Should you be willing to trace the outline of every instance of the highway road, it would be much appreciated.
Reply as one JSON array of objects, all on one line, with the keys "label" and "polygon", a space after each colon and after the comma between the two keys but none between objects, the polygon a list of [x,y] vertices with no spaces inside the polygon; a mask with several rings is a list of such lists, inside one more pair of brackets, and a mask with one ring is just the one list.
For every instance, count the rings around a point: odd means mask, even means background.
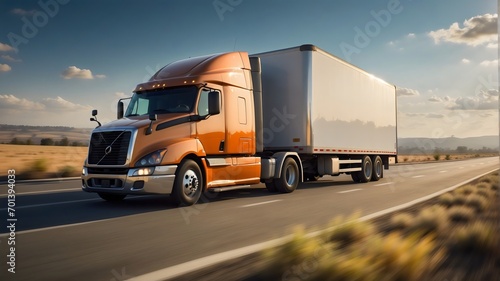
[{"label": "highway road", "polygon": [[349,176],[325,177],[316,182],[302,183],[295,192],[288,194],[269,193],[261,184],[249,189],[215,194],[207,202],[184,208],[176,208],[166,196],[127,197],[123,202],[111,203],[103,201],[94,194],[82,192],[79,180],[16,183],[15,214],[15,274],[8,272],[9,238],[13,236],[9,229],[7,184],[0,185],[0,217],[3,226],[0,230],[0,280],[124,280],[134,277],[150,277],[149,273],[158,271],[156,276],[164,277],[171,267],[191,261],[217,254],[286,236],[298,225],[316,229],[325,225],[337,215],[349,215],[358,210],[365,216],[410,202],[453,186],[499,168],[499,157],[466,160],[396,165],[385,171],[384,179],[366,184],[353,184]]}]

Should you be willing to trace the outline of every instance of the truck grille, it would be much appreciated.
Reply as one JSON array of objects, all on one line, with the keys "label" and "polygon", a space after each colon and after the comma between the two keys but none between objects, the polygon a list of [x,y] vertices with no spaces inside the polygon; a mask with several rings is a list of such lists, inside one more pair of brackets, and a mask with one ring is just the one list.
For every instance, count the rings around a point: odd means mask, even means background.
[{"label": "truck grille", "polygon": [[129,147],[131,135],[131,131],[109,131],[107,132],[97,132],[92,134],[89,147],[88,163],[96,165],[123,165],[126,163]]}]

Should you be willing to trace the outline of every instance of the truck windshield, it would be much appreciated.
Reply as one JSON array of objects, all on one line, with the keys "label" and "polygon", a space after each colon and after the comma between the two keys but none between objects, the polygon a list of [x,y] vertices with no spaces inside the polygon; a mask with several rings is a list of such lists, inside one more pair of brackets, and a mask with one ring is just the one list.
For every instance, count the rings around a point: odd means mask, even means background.
[{"label": "truck windshield", "polygon": [[180,87],[151,91],[136,93],[134,93],[128,106],[125,115],[127,117],[153,114],[172,113],[187,113],[192,112],[196,99],[198,90],[196,86],[189,86],[187,87]]}]

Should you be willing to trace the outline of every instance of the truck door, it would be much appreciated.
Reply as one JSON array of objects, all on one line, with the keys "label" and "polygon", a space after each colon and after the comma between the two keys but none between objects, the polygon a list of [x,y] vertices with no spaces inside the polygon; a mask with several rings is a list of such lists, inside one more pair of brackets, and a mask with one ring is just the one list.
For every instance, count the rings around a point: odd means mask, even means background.
[{"label": "truck door", "polygon": [[[207,119],[196,123],[197,129],[197,136],[199,140],[202,144],[206,152],[207,156],[214,155],[219,155],[224,154],[225,144],[225,113],[222,105],[220,114],[211,116]],[[202,89],[199,98],[197,109],[197,113],[201,116],[206,116],[208,113],[208,93],[214,90],[206,89]],[[222,94],[220,98],[223,98]]]}]

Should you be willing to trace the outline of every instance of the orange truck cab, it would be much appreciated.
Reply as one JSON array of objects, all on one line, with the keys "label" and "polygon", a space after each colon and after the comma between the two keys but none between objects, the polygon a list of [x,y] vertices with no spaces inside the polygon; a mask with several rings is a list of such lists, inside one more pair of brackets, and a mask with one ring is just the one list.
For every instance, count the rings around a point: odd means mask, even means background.
[{"label": "orange truck cab", "polygon": [[[123,102],[119,100],[117,119],[94,129],[90,138],[88,155],[82,171],[82,187],[84,191],[97,193],[104,199],[110,201],[120,200],[129,195],[152,194],[170,194],[179,205],[191,205],[197,202],[202,192],[209,191],[218,192],[231,189],[246,188],[253,184],[264,182],[269,191],[292,192],[303,179],[314,180],[323,175],[353,174],[354,181],[365,181],[382,178],[382,167],[388,168],[388,156],[396,154],[394,149],[380,149],[378,153],[356,152],[320,153],[314,142],[313,125],[310,116],[312,91],[309,86],[299,88],[300,93],[282,91],[273,84],[294,83],[289,74],[280,72],[274,65],[282,61],[297,60],[300,72],[307,72],[307,58],[312,59],[313,53],[327,53],[312,45],[303,46],[250,56],[245,52],[234,52],[191,58],[171,63],[162,68],[147,82],[137,85],[126,109]],[[299,73],[306,84],[311,75]],[[270,75],[265,77],[262,72],[267,64]],[[305,120],[296,122],[297,116],[303,116],[305,111]],[[97,121],[97,110],[93,110],[93,121]],[[306,129],[296,132],[295,126]],[[289,72],[298,72],[286,66]],[[395,126],[395,119],[388,122]],[[298,58],[286,58],[287,54]],[[270,87],[267,93],[265,82]]]}]

